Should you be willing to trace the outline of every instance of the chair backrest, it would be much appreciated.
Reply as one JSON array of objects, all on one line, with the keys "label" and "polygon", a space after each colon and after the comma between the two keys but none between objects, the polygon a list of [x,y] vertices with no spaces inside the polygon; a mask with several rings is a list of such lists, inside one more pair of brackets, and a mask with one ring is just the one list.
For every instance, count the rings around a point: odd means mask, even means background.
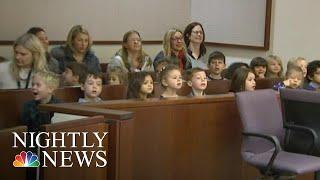
[{"label": "chair backrest", "polygon": [[[243,132],[250,132],[259,133],[277,136],[280,142],[283,142],[284,133],[283,126],[282,115],[281,110],[276,91],[269,89],[263,89],[265,90],[247,91],[236,93],[236,101],[243,127]],[[273,147],[270,143],[266,143],[266,140],[259,138],[249,138],[245,137],[243,140],[243,147],[244,151],[257,152],[261,152],[269,150]]]},{"label": "chair backrest", "polygon": [[218,94],[224,94],[229,92],[230,91],[231,81],[229,80],[215,80],[211,81],[208,81],[208,84],[206,89],[205,92],[207,95]]},{"label": "chair backrest", "polygon": [[280,82],[284,80],[281,78],[266,78],[264,79],[257,79],[256,82],[256,89],[272,89],[274,85],[279,83]]},{"label": "chair backrest", "polygon": [[[320,135],[320,93],[315,91],[311,91],[299,89],[280,89],[280,96],[282,104],[283,112],[283,118],[286,123],[291,123],[297,125],[305,126],[311,128],[316,131],[317,134]],[[287,150],[295,152],[305,153],[304,147],[312,142],[312,139],[306,134],[301,133],[297,134],[292,133],[287,137],[289,141],[288,140]],[[318,151],[317,154],[320,154]]]}]

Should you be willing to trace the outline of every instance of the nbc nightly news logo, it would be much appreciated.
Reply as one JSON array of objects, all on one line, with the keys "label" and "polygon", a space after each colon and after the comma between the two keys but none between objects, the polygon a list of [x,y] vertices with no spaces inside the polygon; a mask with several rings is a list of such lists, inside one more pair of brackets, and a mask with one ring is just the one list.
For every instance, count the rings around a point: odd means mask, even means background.
[{"label": "nbc nightly news logo", "polygon": [[[96,167],[106,167],[107,163],[107,152],[102,150],[96,150],[99,149],[105,149],[103,145],[103,141],[108,133],[109,132],[98,133],[100,132],[39,132],[38,134],[34,132],[23,132],[21,138],[17,132],[13,132],[13,148],[18,148],[18,141],[24,148],[36,148],[38,147],[43,149],[50,148],[54,149],[55,148],[63,149],[70,148],[68,149],[76,148],[80,148],[84,151],[70,150],[55,150],[51,150],[51,154],[43,150],[41,151],[42,155],[42,167],[46,167],[50,164],[54,167],[72,167],[75,163],[79,165],[79,167],[90,167],[92,163]],[[40,161],[37,155],[28,150],[28,152],[22,151],[21,153],[16,155],[12,165],[15,167],[40,167]],[[94,143],[88,144],[87,140],[90,133],[94,139],[98,144]],[[66,138],[71,138],[71,145],[67,147],[65,142]],[[81,142],[76,140],[81,136]],[[31,144],[27,147],[27,141]],[[60,158],[56,158],[59,156]],[[75,162],[71,161],[74,160]]]}]

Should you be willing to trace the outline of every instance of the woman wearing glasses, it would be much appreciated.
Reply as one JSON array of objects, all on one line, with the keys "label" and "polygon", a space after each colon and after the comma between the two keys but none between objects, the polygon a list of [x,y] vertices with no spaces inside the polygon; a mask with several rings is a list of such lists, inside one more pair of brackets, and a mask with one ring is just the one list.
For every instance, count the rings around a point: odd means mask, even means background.
[{"label": "woman wearing glasses", "polygon": [[109,63],[108,68],[118,67],[122,68],[124,72],[130,72],[149,71],[154,71],[153,66],[152,60],[151,60],[150,56],[145,53],[142,48],[141,38],[140,34],[136,31],[132,30],[127,32],[123,35],[122,47],[115,55],[111,60]]},{"label": "woman wearing glasses", "polygon": [[203,69],[207,69],[206,60],[204,56],[205,56],[206,52],[206,48],[204,44],[205,39],[205,35],[203,27],[200,23],[196,22],[192,22],[185,28],[184,35],[184,40],[186,44],[187,48],[187,58],[186,69],[194,68],[195,67],[199,67]]},{"label": "woman wearing glasses", "polygon": [[183,34],[181,30],[175,28],[171,28],[165,33],[163,41],[163,50],[158,53],[154,60],[154,67],[157,67],[158,62],[164,58],[165,57],[167,57],[174,64],[178,66],[179,66],[180,70],[185,70],[186,66],[186,55],[185,44],[183,38]]}]

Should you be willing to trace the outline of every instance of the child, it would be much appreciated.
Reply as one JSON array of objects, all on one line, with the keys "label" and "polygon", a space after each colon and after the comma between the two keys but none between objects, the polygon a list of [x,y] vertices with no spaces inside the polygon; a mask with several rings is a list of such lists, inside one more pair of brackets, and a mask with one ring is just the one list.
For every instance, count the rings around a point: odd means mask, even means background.
[{"label": "child", "polygon": [[51,72],[48,72],[40,71],[36,73],[35,73],[32,78],[32,90],[31,88],[34,98],[34,100],[32,100],[26,103],[25,104],[23,109],[22,120],[28,127],[28,131],[33,132],[38,132],[41,124],[50,124],[54,113],[53,112],[39,111],[38,109],[38,105],[41,104],[48,104],[59,103],[60,101],[53,96],[54,91],[58,88],[59,84],[59,77],[55,74]]},{"label": "child", "polygon": [[231,83],[231,91],[235,92],[246,91],[254,91],[255,89],[256,84],[255,79],[255,74],[251,72],[251,70],[247,68],[238,68],[234,73]]},{"label": "child", "polygon": [[107,83],[108,85],[112,85],[127,84],[128,79],[128,75],[126,71],[125,73],[122,68],[117,66],[113,66],[115,67],[108,68],[107,79],[108,82]]},{"label": "child", "polygon": [[85,75],[86,77],[87,71],[87,67],[83,64],[82,64],[75,62],[71,62],[66,65],[65,70],[62,75],[63,79],[63,86],[80,86],[80,79],[83,79]]},{"label": "child", "polygon": [[156,74],[157,81],[159,81],[160,77],[160,73],[164,67],[168,65],[168,64],[172,64],[170,62],[170,58],[164,57],[164,58],[159,60],[155,63],[153,64],[156,66],[154,66]]},{"label": "child", "polygon": [[307,67],[307,77],[309,82],[307,87],[305,88],[308,90],[315,90],[319,91],[320,89],[320,62],[319,60],[315,60],[311,62],[310,62]]},{"label": "child", "polygon": [[277,56],[273,55],[269,55],[266,60],[267,60],[268,65],[267,68],[267,72],[266,77],[269,78],[283,78],[283,69],[282,60]]},{"label": "child", "polygon": [[189,96],[203,96],[205,95],[204,90],[206,89],[207,85],[207,79],[206,74],[204,70],[200,68],[193,68],[187,71],[187,82],[188,86],[192,87],[192,91]]},{"label": "child", "polygon": [[132,98],[141,99],[143,100],[152,97],[153,93],[154,84],[153,83],[153,78],[151,74],[147,72],[137,72],[130,80],[128,88],[128,98]]},{"label": "child", "polygon": [[307,72],[307,68],[308,62],[305,58],[301,57],[297,57],[299,58],[291,58],[288,63],[287,65],[287,69],[289,69],[291,65],[292,66],[296,66],[301,67],[301,68],[303,72],[304,77],[306,78]]},{"label": "child", "polygon": [[282,88],[290,88],[294,89],[301,88],[303,84],[304,77],[303,76],[303,72],[301,68],[297,66],[290,66],[286,73],[286,80],[282,82],[277,83],[279,84],[274,85],[273,89],[278,90]]},{"label": "child", "polygon": [[225,61],[225,55],[221,52],[217,51],[213,51],[209,56],[208,61],[208,65],[209,71],[208,80],[223,80],[222,73],[226,66]]},{"label": "child", "polygon": [[161,98],[167,98],[174,97],[178,97],[177,92],[182,86],[182,76],[179,67],[175,65],[171,64],[168,64],[160,73],[160,81],[163,88],[165,88],[165,90],[160,97]]},{"label": "child", "polygon": [[239,68],[249,68],[249,65],[247,63],[239,62],[235,62],[231,64],[227,69],[227,71],[225,75],[225,78],[231,80],[235,71]]},{"label": "child", "polygon": [[[37,107],[41,104],[49,104],[60,103],[60,100],[59,100],[53,96],[54,91],[58,88],[59,84],[59,77],[55,74],[51,72],[45,71],[37,71],[32,77],[32,85],[31,90],[33,94],[34,99],[24,104],[22,118],[23,124],[27,125],[28,129],[28,132],[36,132],[35,136],[40,130],[40,126],[44,124],[50,124],[51,120],[54,115],[53,112],[44,111],[40,111]],[[35,138],[31,139],[27,138],[27,150],[37,154],[37,147],[30,147],[32,140],[35,145]],[[27,169],[26,175],[28,179],[36,179],[36,173],[35,169]]]},{"label": "child", "polygon": [[252,59],[250,63],[250,67],[252,71],[255,75],[255,77],[261,79],[265,78],[267,65],[267,61],[264,58],[260,57],[256,57]]},{"label": "child", "polygon": [[102,90],[103,78],[102,74],[98,73],[88,73],[85,79],[81,79],[81,90],[84,91],[84,98],[80,98],[78,102],[80,103],[91,102],[98,102],[102,101],[100,97],[98,96],[101,94]]}]

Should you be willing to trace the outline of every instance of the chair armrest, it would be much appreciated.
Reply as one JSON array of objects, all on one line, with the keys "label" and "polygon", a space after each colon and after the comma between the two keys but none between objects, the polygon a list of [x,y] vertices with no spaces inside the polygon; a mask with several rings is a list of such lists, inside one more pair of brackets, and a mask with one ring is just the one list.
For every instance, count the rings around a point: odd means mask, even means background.
[{"label": "chair armrest", "polygon": [[311,135],[313,139],[313,143],[308,152],[308,154],[311,154],[314,149],[318,150],[319,146],[319,139],[317,133],[311,128],[303,126],[290,124],[286,123],[285,122],[284,127],[285,129],[297,131],[302,131],[307,133]]},{"label": "chair armrest", "polygon": [[245,136],[251,136],[266,139],[270,141],[274,144],[275,150],[272,155],[269,161],[265,170],[265,175],[268,175],[273,165],[275,159],[278,154],[281,150],[280,142],[279,141],[277,137],[272,135],[263,134],[259,133],[247,132],[243,132],[241,133]]}]

